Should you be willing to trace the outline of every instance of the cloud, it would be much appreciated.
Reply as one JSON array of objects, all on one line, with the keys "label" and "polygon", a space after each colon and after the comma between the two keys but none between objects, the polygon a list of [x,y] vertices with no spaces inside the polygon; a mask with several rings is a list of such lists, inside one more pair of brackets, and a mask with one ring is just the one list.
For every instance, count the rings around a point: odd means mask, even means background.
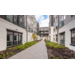
[{"label": "cloud", "polygon": [[49,25],[49,16],[47,15],[35,15],[35,16],[37,20],[37,22],[39,22],[40,27],[48,27]]}]

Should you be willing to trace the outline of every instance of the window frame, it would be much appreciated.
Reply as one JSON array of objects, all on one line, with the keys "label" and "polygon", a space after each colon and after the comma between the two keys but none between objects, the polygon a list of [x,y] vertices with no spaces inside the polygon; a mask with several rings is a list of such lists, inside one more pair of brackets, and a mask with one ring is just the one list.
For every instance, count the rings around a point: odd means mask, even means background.
[{"label": "window frame", "polygon": [[[6,20],[11,23],[13,23],[13,24],[25,29],[26,29],[26,25],[24,20],[24,18],[25,20],[24,15],[15,15],[17,16],[16,25],[14,22],[14,15],[10,15],[13,16],[12,19],[13,21],[12,22],[6,19],[8,18],[6,16],[8,15],[5,15],[5,20]],[[19,25],[19,16],[23,17],[22,18],[22,25]]]},{"label": "window frame", "polygon": [[[72,32],[75,31],[75,28],[72,29],[70,29],[71,32],[71,44],[70,45],[75,46],[75,43],[72,42]],[[74,33],[75,33],[75,32]]]},{"label": "window frame", "polygon": [[[12,15],[6,15],[6,20],[12,23],[14,22],[14,16]],[[12,22],[7,19],[7,16],[12,16]]]},{"label": "window frame", "polygon": [[[23,41],[23,34],[24,33],[15,31],[7,29],[6,28],[7,32],[12,32],[13,34],[13,46],[7,46],[7,48],[14,47],[15,46],[22,45],[22,41],[21,40],[21,44],[19,44],[19,34],[21,34],[22,38]],[[16,45],[14,44],[14,40],[15,42],[14,37],[14,33],[18,33],[18,42],[17,40],[18,44]],[[7,35],[8,35],[8,34],[7,33]],[[8,41],[7,40],[7,42],[8,42]]]}]

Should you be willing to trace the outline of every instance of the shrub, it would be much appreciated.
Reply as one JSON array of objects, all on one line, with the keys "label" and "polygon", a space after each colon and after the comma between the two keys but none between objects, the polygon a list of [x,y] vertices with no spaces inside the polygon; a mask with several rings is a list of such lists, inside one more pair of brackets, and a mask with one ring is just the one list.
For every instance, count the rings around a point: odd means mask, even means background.
[{"label": "shrub", "polygon": [[10,50],[12,48],[8,48],[5,50]]},{"label": "shrub", "polygon": [[24,45],[20,45],[22,46],[17,46],[17,50],[24,50],[25,49]]},{"label": "shrub", "polygon": [[59,49],[67,49],[68,47],[63,46],[59,44],[52,42],[46,42],[47,47],[50,46],[50,48]]},{"label": "shrub", "polygon": [[12,55],[15,53],[11,52],[8,54]]},{"label": "shrub", "polygon": [[6,56],[9,56],[9,53],[7,51]]},{"label": "shrub", "polygon": [[65,56],[64,58],[67,59],[69,58]]},{"label": "shrub", "polygon": [[54,56],[51,56],[51,59],[54,59]]},{"label": "shrub", "polygon": [[74,56],[75,58],[75,53]]},{"label": "shrub", "polygon": [[35,35],[33,32],[32,37],[34,40],[34,42],[37,37],[36,34]]},{"label": "shrub", "polygon": [[58,57],[55,58],[58,59]]},{"label": "shrub", "polygon": [[62,57],[59,57],[59,59],[62,59]]},{"label": "shrub", "polygon": [[0,57],[1,60],[3,58],[1,54]]},{"label": "shrub", "polygon": [[13,53],[16,54],[16,52]]},{"label": "shrub", "polygon": [[5,58],[5,54],[2,54],[3,58]]},{"label": "shrub", "polygon": [[70,58],[73,59],[75,58]]}]

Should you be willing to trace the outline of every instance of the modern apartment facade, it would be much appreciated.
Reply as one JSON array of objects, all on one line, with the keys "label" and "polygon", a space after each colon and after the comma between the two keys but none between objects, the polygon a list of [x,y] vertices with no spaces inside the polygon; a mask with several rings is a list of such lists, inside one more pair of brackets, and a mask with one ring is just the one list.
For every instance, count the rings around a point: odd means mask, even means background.
[{"label": "modern apartment facade", "polygon": [[[37,32],[36,28],[35,30],[34,27],[37,27],[36,23],[37,25],[37,22],[35,18],[33,18],[33,21],[31,17],[31,19],[28,19],[32,16],[34,17],[34,15],[4,15],[0,15],[0,51],[5,50],[7,48],[19,45],[24,44],[24,43],[29,41],[33,41],[34,40],[30,37],[33,36],[31,34],[35,32],[36,34]],[[34,21],[35,19],[35,25],[34,23],[32,24],[30,23]]]},{"label": "modern apartment facade", "polygon": [[32,35],[34,32],[37,36],[37,31],[38,33],[37,28],[37,23],[36,19],[34,15],[28,15],[26,16],[27,20],[27,36],[28,34],[27,38],[27,42],[32,41],[33,41]]},{"label": "modern apartment facade", "polygon": [[40,26],[39,31],[40,38],[44,40],[44,39],[48,39],[49,31],[49,27],[41,27]]},{"label": "modern apartment facade", "polygon": [[[49,17],[50,17],[50,23],[49,23],[49,28],[51,29],[49,30],[49,37],[51,37],[52,39],[49,39],[50,41],[56,42],[60,44],[67,46],[69,48],[73,50],[75,50],[75,15],[50,15]],[[51,20],[53,21],[51,22]],[[52,29],[51,27],[53,27]],[[51,19],[52,16],[52,19]],[[52,31],[51,30],[52,30]],[[51,31],[51,32],[50,32]],[[52,33],[52,34],[51,34]]]}]

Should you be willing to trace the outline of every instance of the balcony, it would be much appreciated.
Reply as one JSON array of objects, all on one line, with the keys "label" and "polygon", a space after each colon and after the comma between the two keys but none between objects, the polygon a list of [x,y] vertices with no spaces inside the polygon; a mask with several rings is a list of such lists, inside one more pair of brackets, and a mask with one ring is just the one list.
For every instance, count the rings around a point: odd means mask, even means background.
[{"label": "balcony", "polygon": [[59,27],[60,28],[64,26],[64,21],[61,21]]},{"label": "balcony", "polygon": [[39,34],[49,34],[49,32],[45,32],[47,33],[43,32]]}]

